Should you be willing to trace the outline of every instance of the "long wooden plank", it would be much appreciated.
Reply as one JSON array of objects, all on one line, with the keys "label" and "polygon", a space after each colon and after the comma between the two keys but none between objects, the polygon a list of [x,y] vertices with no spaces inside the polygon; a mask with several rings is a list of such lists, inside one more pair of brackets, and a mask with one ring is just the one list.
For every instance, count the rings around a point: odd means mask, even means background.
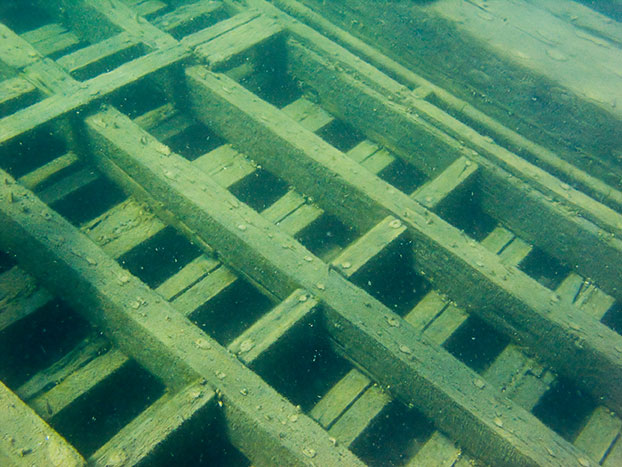
[{"label": "long wooden plank", "polygon": [[0,106],[4,106],[5,108],[12,103],[17,101],[21,98],[36,90],[35,89],[34,85],[22,77],[15,77],[4,80],[0,83]]},{"label": "long wooden plank", "polygon": [[321,465],[361,464],[347,449],[332,444],[327,434],[308,417],[300,414],[295,423],[281,423],[281,415],[297,413],[295,408],[226,350],[180,314],[157,294],[123,269],[82,233],[42,203],[30,192],[21,187],[7,174],[2,173],[0,219],[5,227],[0,234],[2,247],[15,253],[20,261],[46,286],[62,296],[74,307],[106,333],[126,352],[172,387],[179,387],[204,377],[213,389],[218,389],[223,395],[223,408],[232,442],[254,462],[268,464],[274,459],[282,459],[284,463],[303,464],[311,459]]},{"label": "long wooden plank", "polygon": [[71,446],[55,431],[42,420],[25,404],[0,381],[0,460],[4,459],[9,466],[37,465],[66,466],[78,466],[85,465],[84,460],[76,450]]},{"label": "long wooden plank", "polygon": [[[622,379],[622,351],[622,337],[593,318],[587,316],[571,304],[560,300],[557,296],[517,269],[503,265],[496,256],[402,193],[373,175],[318,137],[303,128],[271,106],[226,77],[198,67],[187,70],[194,110],[197,116],[270,170],[294,185],[303,192],[312,194],[320,205],[346,222],[363,230],[369,229],[387,215],[395,215],[407,227],[414,242],[416,268],[466,309],[478,314],[512,339],[535,348],[541,357],[580,383],[587,390],[605,398],[614,407],[622,407],[622,388],[614,382],[613,373]],[[315,183],[319,179],[327,181],[320,186]]]},{"label": "long wooden plank", "polygon": [[123,116],[110,109],[86,119],[92,145],[91,154],[101,169],[127,189],[154,199],[154,207],[166,197],[166,209],[175,213],[175,221],[189,237],[210,244],[227,263],[264,289],[282,297],[301,287],[322,300],[330,334],[351,358],[357,361],[386,385],[390,385],[395,394],[407,403],[417,405],[440,426],[486,459],[523,465],[554,465],[543,445],[554,446],[554,451],[569,462],[577,462],[583,455],[545,427],[534,417],[503,398],[493,388],[475,386],[476,375],[441,348],[431,344],[382,304],[335,272],[300,244],[236,199],[208,176],[194,170],[191,163],[176,154],[159,152],[157,146],[140,144],[144,132]]}]

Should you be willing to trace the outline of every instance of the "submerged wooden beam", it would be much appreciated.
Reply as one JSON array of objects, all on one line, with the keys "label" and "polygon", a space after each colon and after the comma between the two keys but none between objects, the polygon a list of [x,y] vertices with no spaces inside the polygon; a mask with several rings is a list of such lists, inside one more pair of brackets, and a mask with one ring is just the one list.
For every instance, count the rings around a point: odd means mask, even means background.
[{"label": "submerged wooden beam", "polygon": [[35,413],[4,385],[0,381],[0,462],[4,465],[12,466],[29,465],[37,465],[66,466],[70,467],[85,465],[85,461],[72,446],[40,418]]},{"label": "submerged wooden beam", "polygon": [[[295,186],[301,191],[313,195],[320,206],[361,230],[367,230],[388,215],[398,218],[407,227],[413,242],[417,270],[431,279],[440,290],[445,292],[469,311],[477,314],[519,344],[529,346],[542,358],[576,381],[587,390],[606,400],[614,408],[622,408],[622,387],[616,383],[622,374],[622,340],[621,336],[559,297],[516,268],[502,264],[496,256],[424,207],[366,170],[317,136],[306,130],[273,107],[223,75],[214,74],[200,67],[193,67],[186,72],[192,96],[193,109],[197,117],[274,173]],[[320,179],[325,181],[320,186],[315,182]]]},{"label": "submerged wooden beam", "polygon": [[217,400],[216,394],[204,382],[198,381],[185,387],[174,393],[166,393],[146,410],[121,430],[111,439],[94,453],[88,460],[90,465],[104,467],[114,465],[130,466],[147,464],[155,451],[160,448],[171,435],[182,430],[184,426],[193,423],[208,423],[208,413],[215,411]]},{"label": "submerged wooden beam", "polygon": [[[289,236],[242,203],[207,175],[196,171],[190,162],[169,151],[116,111],[109,109],[87,119],[92,158],[106,173],[129,190],[150,199],[155,209],[168,217],[158,208],[164,202],[167,212],[174,213],[174,223],[199,244],[208,243],[227,263],[264,289],[283,298],[297,288],[305,289],[322,301],[329,334],[341,345],[348,356],[358,362],[406,403],[418,406],[441,427],[484,458],[494,463],[513,463],[517,465],[554,465],[561,457],[567,462],[585,461],[584,455],[546,428],[533,416],[504,398],[489,386],[476,383],[478,376],[443,349],[430,343],[385,306],[347,280]],[[544,446],[548,446],[557,456],[555,461]],[[402,224],[396,219],[394,224],[398,229]]]},{"label": "submerged wooden beam", "polygon": [[[17,256],[18,260],[49,289],[60,295],[115,341],[120,348],[172,387],[181,387],[203,377],[214,390],[219,390],[232,443],[256,463],[273,464],[275,459],[295,466],[313,461],[321,465],[361,465],[348,450],[332,444],[327,434],[312,420],[298,412],[294,406],[281,396],[231,354],[184,317],[159,295],[130,274],[78,230],[18,184],[3,171],[0,175],[0,220],[4,228],[0,230],[0,245]],[[287,417],[296,413],[296,424]]]}]

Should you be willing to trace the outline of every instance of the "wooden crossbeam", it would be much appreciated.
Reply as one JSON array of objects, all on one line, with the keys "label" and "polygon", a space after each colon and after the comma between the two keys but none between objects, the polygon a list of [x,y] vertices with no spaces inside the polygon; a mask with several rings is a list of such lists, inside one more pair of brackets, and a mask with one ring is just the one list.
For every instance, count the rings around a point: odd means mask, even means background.
[{"label": "wooden crossbeam", "polygon": [[208,416],[214,412],[217,404],[216,394],[202,380],[189,385],[174,393],[166,393],[158,400],[122,429],[116,435],[89,457],[89,464],[96,466],[123,465],[129,466],[138,465],[149,461],[149,457],[164,441],[190,423],[208,423]]},{"label": "wooden crossbeam", "polygon": [[[154,208],[166,196],[167,210],[174,210],[176,224],[191,238],[210,244],[228,264],[274,295],[284,297],[299,287],[310,291],[324,303],[329,332],[351,358],[359,362],[407,403],[417,405],[443,428],[487,459],[528,465],[533,463],[545,465],[552,463],[550,455],[542,446],[553,445],[558,455],[567,456],[570,463],[584,456],[547,429],[535,418],[502,398],[489,386],[477,387],[473,382],[476,375],[440,348],[429,344],[386,307],[333,271],[305,248],[237,200],[209,177],[195,171],[191,163],[177,155],[159,150],[157,145],[143,145],[140,141],[145,134],[125,117],[110,109],[87,119],[92,148],[91,155],[102,170],[127,189],[135,191],[142,196],[155,198]],[[431,395],[423,400],[419,396],[423,391]],[[494,423],[499,416],[503,421]]]},{"label": "wooden crossbeam", "polygon": [[[416,268],[434,281],[435,285],[469,310],[478,314],[511,338],[535,348],[542,358],[577,381],[588,390],[606,398],[613,408],[622,404],[622,391],[611,374],[622,374],[621,337],[592,317],[588,317],[516,268],[505,266],[490,252],[405,195],[366,171],[334,148],[228,78],[197,67],[187,70],[195,115],[267,168],[306,193],[312,194],[320,206],[361,230],[366,230],[389,214],[399,218],[408,229],[414,241]],[[320,187],[314,183],[316,179],[326,180]]]},{"label": "wooden crossbeam", "polygon": [[204,59],[209,66],[213,68],[219,68],[228,61],[245,52],[252,48],[272,39],[282,31],[282,28],[278,22],[271,18],[264,16],[260,16],[235,29],[234,33],[218,37],[195,48],[195,52],[200,58]]},{"label": "wooden crossbeam", "polygon": [[42,55],[46,56],[61,52],[64,50],[79,44],[79,38],[71,32],[66,30],[63,26],[57,23],[52,23],[20,35],[23,39],[34,46]]},{"label": "wooden crossbeam", "polygon": [[35,92],[35,86],[24,78],[20,77],[13,77],[0,82],[0,109],[3,109],[3,113],[9,113],[4,110],[11,108],[11,106],[19,104],[20,99],[24,99],[26,96],[31,95]]},{"label": "wooden crossbeam", "polygon": [[3,311],[0,314],[0,331],[4,330],[16,322],[28,316],[47,303],[52,299],[51,295],[43,289],[38,287],[33,279],[16,265],[14,267],[0,275],[0,309]]}]

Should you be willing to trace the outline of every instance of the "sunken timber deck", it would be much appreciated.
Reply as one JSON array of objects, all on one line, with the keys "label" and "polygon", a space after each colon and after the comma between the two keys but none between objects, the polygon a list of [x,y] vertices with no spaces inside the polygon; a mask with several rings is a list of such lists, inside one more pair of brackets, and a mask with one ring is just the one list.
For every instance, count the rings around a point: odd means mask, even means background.
[{"label": "sunken timber deck", "polygon": [[[429,33],[462,32],[469,55],[486,57],[481,69],[450,78],[441,57],[409,58],[408,38],[389,8],[373,30],[369,11],[351,2],[292,1],[58,0],[34,2],[32,16],[4,3],[0,7],[0,383],[0,464],[5,465],[422,465],[618,466],[622,461],[622,317],[622,170],[619,163],[620,107],[614,89],[604,96],[570,82],[550,86],[534,100],[521,80],[514,101],[489,84],[500,68],[540,83],[555,80],[542,57],[515,63],[498,49],[493,56],[467,24],[498,19],[503,7],[522,8],[531,1],[457,2],[445,0],[408,10]],[[577,34],[574,40],[620,55],[622,28],[613,20],[573,2],[542,2],[537,8]],[[573,45],[542,36],[549,59],[560,63]],[[385,26],[406,40],[392,47]],[[565,139],[558,129],[564,112],[570,133]]]}]

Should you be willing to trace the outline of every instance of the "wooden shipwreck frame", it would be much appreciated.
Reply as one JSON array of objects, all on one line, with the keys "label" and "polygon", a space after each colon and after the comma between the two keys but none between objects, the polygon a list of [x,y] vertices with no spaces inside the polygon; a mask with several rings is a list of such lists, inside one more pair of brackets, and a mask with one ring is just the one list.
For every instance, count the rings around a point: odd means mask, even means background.
[{"label": "wooden shipwreck frame", "polygon": [[[466,465],[613,466],[621,463],[622,351],[619,304],[622,297],[622,191],[602,165],[576,164],[554,148],[517,132],[450,91],[295,1],[60,0],[31,2],[32,16],[0,5],[0,292],[0,464],[5,465],[287,465]],[[619,48],[619,29],[595,19],[588,26]],[[44,18],[32,29],[22,23]]]}]

